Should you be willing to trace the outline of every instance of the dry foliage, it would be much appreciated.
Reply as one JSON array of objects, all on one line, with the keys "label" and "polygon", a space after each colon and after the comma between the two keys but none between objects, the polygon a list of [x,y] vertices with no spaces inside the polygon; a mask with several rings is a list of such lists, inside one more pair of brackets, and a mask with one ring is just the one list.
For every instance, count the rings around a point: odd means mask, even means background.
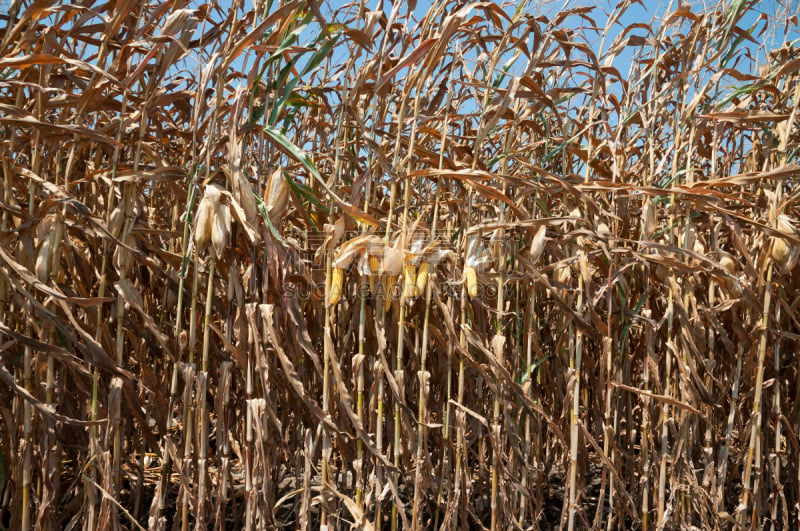
[{"label": "dry foliage", "polygon": [[720,2],[704,9],[682,5],[653,22],[619,26],[630,1],[605,14],[587,7],[538,16],[515,6],[437,0],[418,21],[400,1],[387,13],[352,3],[332,13],[315,1],[256,2],[253,10],[208,3],[13,1],[0,26],[0,528],[209,528],[509,528],[708,529],[797,527],[800,483],[797,286],[800,50],[788,37],[773,50],[760,42],[798,24],[790,12],[757,20],[754,1]]}]

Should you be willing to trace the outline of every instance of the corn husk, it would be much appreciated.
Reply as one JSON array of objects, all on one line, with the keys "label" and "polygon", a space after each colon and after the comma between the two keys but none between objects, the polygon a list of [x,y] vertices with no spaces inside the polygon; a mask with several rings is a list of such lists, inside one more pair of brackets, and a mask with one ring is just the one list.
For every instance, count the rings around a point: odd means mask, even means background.
[{"label": "corn husk", "polygon": [[399,239],[397,244],[393,247],[387,247],[384,252],[383,264],[384,282],[384,311],[388,311],[391,307],[394,289],[398,278],[403,268],[403,253],[399,248]]},{"label": "corn husk", "polygon": [[43,239],[39,248],[35,262],[35,272],[38,279],[44,283],[49,280],[51,256],[52,249],[54,241],[54,231],[52,231]]},{"label": "corn husk", "polygon": [[473,268],[477,272],[483,272],[487,270],[491,267],[494,258],[491,252],[482,245],[479,235],[475,235],[470,238],[465,263],[465,267]]},{"label": "corn husk", "polygon": [[264,198],[265,205],[270,217],[270,221],[274,223],[278,221],[285,211],[288,205],[289,195],[289,186],[286,179],[283,175],[283,169],[279,166],[270,176],[266,184]]},{"label": "corn husk", "polygon": [[[799,249],[785,238],[778,237],[774,237],[772,243],[771,255],[773,260],[782,272],[787,272],[791,270],[797,262]],[[782,233],[788,235],[797,236],[797,231],[788,215],[780,214],[777,220],[777,230]]]},{"label": "corn husk", "polygon": [[531,244],[530,251],[529,255],[532,262],[536,263],[541,256],[543,252],[545,247],[546,235],[546,225],[541,225],[537,231],[535,235]]},{"label": "corn husk", "polygon": [[[729,275],[734,276],[736,275],[736,265],[732,257],[726,254],[723,254],[719,263],[720,267],[726,271]],[[741,294],[741,290],[736,280],[732,278],[724,278],[724,287],[728,292],[737,296]]]},{"label": "corn husk", "polygon": [[202,251],[207,248],[212,241],[212,234],[214,230],[214,222],[220,209],[221,204],[222,190],[217,186],[213,184],[207,185],[195,219],[195,241],[198,252]]},{"label": "corn husk", "polygon": [[569,286],[572,275],[572,267],[568,265],[562,265],[557,268],[554,273],[554,280],[559,283]]},{"label": "corn husk", "polygon": [[247,221],[252,224],[255,224],[258,215],[258,211],[252,187],[242,171],[233,171],[232,178],[232,188],[234,197],[241,206],[245,213]]},{"label": "corn husk", "polygon": [[403,262],[403,253],[397,247],[387,247],[384,253],[383,264],[383,273],[389,276],[399,276],[402,270]]},{"label": "corn husk", "polygon": [[596,232],[599,236],[603,238],[607,238],[611,236],[611,232],[608,225],[603,221],[599,221],[596,228]]},{"label": "corn husk", "polygon": [[224,254],[231,228],[231,215],[229,206],[220,204],[215,214],[213,220],[211,236],[211,240],[215,255],[218,260],[222,259]]},{"label": "corn husk", "polygon": [[651,198],[647,198],[643,206],[642,218],[643,232],[646,239],[650,239],[657,229],[657,220],[655,207]]},{"label": "corn husk", "polygon": [[345,220],[344,215],[336,219],[333,225],[333,246],[335,247],[344,238],[345,228]]}]

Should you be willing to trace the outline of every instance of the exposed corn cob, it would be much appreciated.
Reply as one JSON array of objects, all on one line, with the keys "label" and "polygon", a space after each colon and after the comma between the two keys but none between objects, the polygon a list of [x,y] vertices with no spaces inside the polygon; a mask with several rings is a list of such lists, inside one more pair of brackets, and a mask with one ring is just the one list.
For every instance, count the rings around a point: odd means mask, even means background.
[{"label": "exposed corn cob", "polygon": [[380,274],[381,265],[379,257],[374,255],[370,255],[368,259],[370,274],[369,280],[370,286],[370,292],[374,293],[374,280],[375,276]]},{"label": "exposed corn cob", "polygon": [[416,280],[417,276],[416,267],[412,264],[404,264],[404,290],[403,295],[405,299],[409,299],[414,297],[416,289]]},{"label": "exposed corn cob", "polygon": [[398,279],[398,276],[392,275],[385,275],[383,280],[384,294],[384,313],[390,310],[392,303],[394,289]]},{"label": "exposed corn cob", "polygon": [[477,273],[473,267],[467,266],[464,270],[464,279],[469,297],[472,298],[476,298],[478,294],[478,290]]},{"label": "exposed corn cob", "polygon": [[415,295],[420,296],[424,291],[428,281],[430,266],[430,262],[423,262],[417,270],[416,284],[415,289]]},{"label": "exposed corn cob", "polygon": [[343,290],[344,270],[338,267],[333,267],[331,284],[329,288],[328,300],[330,305],[336,305],[341,298]]}]

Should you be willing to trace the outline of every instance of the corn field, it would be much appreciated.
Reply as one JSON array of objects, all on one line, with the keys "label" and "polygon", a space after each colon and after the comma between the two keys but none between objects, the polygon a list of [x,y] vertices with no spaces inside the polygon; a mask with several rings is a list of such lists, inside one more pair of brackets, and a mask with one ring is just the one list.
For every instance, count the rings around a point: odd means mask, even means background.
[{"label": "corn field", "polygon": [[606,8],[460,1],[327,3],[314,0],[175,2],[12,0],[0,22],[0,529],[555,529],[796,529],[800,527],[800,377],[798,373],[800,213],[800,39],[797,4],[779,1],[664,2],[644,20],[640,4],[627,0]]}]

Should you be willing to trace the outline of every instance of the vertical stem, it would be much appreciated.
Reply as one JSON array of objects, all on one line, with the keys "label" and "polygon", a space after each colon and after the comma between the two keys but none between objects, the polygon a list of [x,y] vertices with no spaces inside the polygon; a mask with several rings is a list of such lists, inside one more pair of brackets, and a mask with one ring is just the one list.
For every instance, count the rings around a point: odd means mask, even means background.
[{"label": "vertical stem", "polygon": [[[761,406],[763,391],[763,384],[767,345],[767,339],[771,298],[773,271],[774,267],[771,259],[768,260],[761,326],[761,333],[758,352],[757,372],[752,416],[753,422],[751,430],[750,439],[743,478],[743,489],[740,504],[744,509],[741,514],[742,519],[746,517],[747,510],[749,506],[751,494],[755,495],[758,491],[751,491],[751,478],[753,470],[753,462],[756,457],[757,445],[761,432],[761,419],[762,415]],[[741,525],[745,525],[743,520]],[[757,468],[756,473],[760,472]]]}]

